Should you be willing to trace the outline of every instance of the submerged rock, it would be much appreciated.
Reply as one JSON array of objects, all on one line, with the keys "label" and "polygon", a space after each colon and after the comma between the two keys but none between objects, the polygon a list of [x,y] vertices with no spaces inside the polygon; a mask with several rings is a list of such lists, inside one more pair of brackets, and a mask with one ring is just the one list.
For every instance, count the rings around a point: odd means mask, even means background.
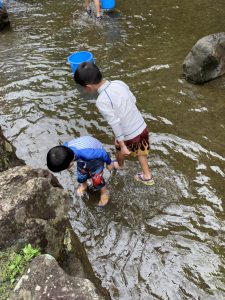
[{"label": "submerged rock", "polygon": [[197,42],[186,57],[183,63],[183,73],[185,78],[195,83],[203,83],[216,78],[224,74],[225,72],[225,33],[224,32],[220,33],[214,34],[204,37]]},{"label": "submerged rock", "polygon": [[103,300],[104,298],[98,294],[95,287],[91,281],[87,279],[76,277],[72,277],[66,274],[59,266],[56,261],[52,256],[48,255],[41,255],[33,260],[28,269],[26,273],[20,279],[15,287],[13,292],[8,300],[24,300],[31,299],[29,300],[48,299],[77,300]]},{"label": "submerged rock", "polygon": [[8,14],[5,7],[4,2],[1,0],[0,1],[0,30],[1,30],[5,27],[9,25],[10,23],[8,16]]}]

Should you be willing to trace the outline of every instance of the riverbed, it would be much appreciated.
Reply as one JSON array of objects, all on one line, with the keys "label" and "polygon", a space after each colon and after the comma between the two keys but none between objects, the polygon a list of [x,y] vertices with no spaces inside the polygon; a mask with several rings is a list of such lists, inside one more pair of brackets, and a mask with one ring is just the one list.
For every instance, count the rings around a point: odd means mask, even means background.
[{"label": "riverbed", "polygon": [[[17,155],[32,166],[46,168],[46,153],[51,147],[82,135],[92,135],[102,141],[114,157],[113,135],[110,128],[96,109],[93,97],[81,95],[74,83],[67,57],[75,51],[87,50],[92,52],[106,79],[119,79],[127,83],[137,99],[137,104],[145,119],[150,130],[151,151],[149,161],[155,180],[155,186],[147,187],[135,182],[133,176],[139,170],[137,162],[132,159],[127,160],[124,171],[113,174],[106,173],[111,196],[109,205],[103,209],[97,208],[98,193],[90,193],[83,199],[74,198],[74,203],[70,213],[72,226],[84,245],[96,275],[109,290],[112,299],[130,300],[179,299],[212,299],[221,300],[225,298],[224,277],[224,241],[225,223],[224,218],[225,140],[225,75],[203,85],[194,85],[185,81],[182,76],[182,62],[189,51],[199,38],[210,34],[225,31],[224,0],[218,0],[214,3],[209,0],[140,1],[132,0],[127,1],[117,0],[116,10],[104,13],[104,19],[100,23],[85,15],[83,1],[24,1],[7,1],[12,28],[0,33],[0,123],[5,135],[17,149]],[[76,182],[71,174],[66,171],[58,176],[61,183],[75,195]]]}]

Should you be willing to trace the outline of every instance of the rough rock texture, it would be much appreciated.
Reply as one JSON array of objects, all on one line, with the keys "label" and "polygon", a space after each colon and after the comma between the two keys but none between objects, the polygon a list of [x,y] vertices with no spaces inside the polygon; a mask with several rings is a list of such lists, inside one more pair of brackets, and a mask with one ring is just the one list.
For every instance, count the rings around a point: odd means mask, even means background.
[{"label": "rough rock texture", "polygon": [[[15,149],[3,136],[0,129],[0,243],[0,251],[4,251],[6,254],[13,250],[19,252],[24,245],[28,243],[41,248],[42,253],[48,253],[54,256],[63,268],[66,273],[60,268],[52,257],[45,256],[41,263],[38,257],[34,272],[24,281],[27,277],[26,273],[21,281],[23,286],[14,292],[11,299],[35,300],[36,299],[81,299],[110,299],[109,292],[101,286],[101,282],[95,275],[86,253],[83,245],[71,228],[68,217],[68,209],[71,203],[71,198],[69,194],[63,190],[56,177],[46,170],[40,169],[35,169],[24,165],[24,162],[18,159],[15,154]],[[4,292],[4,295],[0,294],[0,299],[8,299],[7,293],[12,289],[8,285]],[[44,292],[44,288],[40,289],[41,283],[47,292],[39,297],[39,293]],[[94,285],[90,281],[94,283],[102,297],[96,294]],[[16,165],[23,165],[12,168],[11,167]],[[55,290],[55,286],[60,288]]]},{"label": "rough rock texture", "polygon": [[49,253],[55,257],[59,257],[62,250],[65,231],[68,223],[67,212],[70,197],[68,193],[61,188],[57,180],[51,173],[46,170],[38,169],[33,169],[27,165],[22,167],[16,167],[0,173],[0,249],[4,249],[13,245],[19,248],[28,242],[38,246],[45,252]]},{"label": "rough rock texture", "polygon": [[225,33],[223,32],[221,33],[213,34],[205,37],[199,40],[193,47],[189,53],[186,57],[183,63],[183,73],[186,78],[191,81],[197,83],[203,83],[210,80],[217,78],[225,73]]},{"label": "rough rock texture", "polygon": [[[76,260],[78,259],[81,263],[86,277],[94,283],[98,290],[102,295],[104,295],[105,299],[111,299],[110,294],[108,290],[102,286],[101,280],[97,277],[89,260],[83,243],[81,243],[77,235],[76,235],[71,227],[70,243],[71,243],[72,250],[71,257],[67,259],[67,263],[70,263],[71,267],[71,271],[64,263],[64,268],[63,268],[69,275],[73,275],[73,277],[76,271],[79,275],[76,275],[80,277],[82,276],[82,274],[79,269],[79,265],[76,264]],[[75,272],[71,272],[74,268]],[[77,258],[76,259],[75,261],[73,257]]]},{"label": "rough rock texture", "polygon": [[45,300],[50,299],[54,300],[58,299],[67,300],[100,300],[104,298],[97,294],[95,287],[92,282],[86,279],[75,277],[68,276],[59,266],[56,261],[52,256],[48,255],[43,255],[34,259],[30,265],[27,271],[21,278],[18,282],[14,289],[14,290],[9,299],[12,300],[39,300],[37,299]]},{"label": "rough rock texture", "polygon": [[15,153],[15,149],[10,143],[3,135],[0,126],[0,172],[4,171],[12,167],[25,164],[22,160],[18,159]]},{"label": "rough rock texture", "polygon": [[10,24],[7,12],[4,4],[2,0],[0,0],[0,30],[2,30],[2,29]]}]

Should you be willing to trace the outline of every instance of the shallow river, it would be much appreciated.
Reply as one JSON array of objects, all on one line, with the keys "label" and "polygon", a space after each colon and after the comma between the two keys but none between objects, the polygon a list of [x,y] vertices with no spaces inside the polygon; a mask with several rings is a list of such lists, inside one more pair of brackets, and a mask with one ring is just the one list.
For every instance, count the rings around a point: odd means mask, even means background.
[{"label": "shallow river", "polygon": [[[169,1],[131,0],[127,1],[117,0],[117,10],[107,15],[101,24],[83,14],[83,1],[23,1],[7,1],[12,28],[0,34],[0,122],[5,134],[17,148],[17,155],[34,167],[46,167],[45,158],[48,149],[75,136],[90,134],[101,140],[113,154],[113,134],[95,107],[94,100],[80,95],[73,81],[71,70],[66,61],[67,56],[74,51],[91,50],[106,78],[121,79],[127,83],[137,98],[138,106],[145,118],[151,131],[151,152],[149,160],[156,182],[155,187],[145,187],[135,182],[133,176],[138,168],[136,160],[128,160],[124,172],[111,176],[107,174],[110,183],[111,203],[104,209],[96,208],[98,194],[91,194],[82,200],[74,198],[74,204],[71,214],[73,228],[84,244],[97,277],[102,280],[102,285],[109,289],[112,299],[132,300],[171,299],[225,299],[224,272],[224,228],[225,130],[225,76],[203,85],[192,85],[182,78],[182,63],[187,53],[198,39],[208,34],[225,31],[224,0],[177,0]],[[64,171],[59,177],[62,184],[74,193],[74,183],[70,174]]]}]

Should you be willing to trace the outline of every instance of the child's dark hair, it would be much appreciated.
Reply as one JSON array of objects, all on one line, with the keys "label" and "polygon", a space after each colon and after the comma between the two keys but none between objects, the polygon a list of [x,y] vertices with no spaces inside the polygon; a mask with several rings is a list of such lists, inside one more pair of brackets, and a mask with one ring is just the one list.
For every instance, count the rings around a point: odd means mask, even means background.
[{"label": "child's dark hair", "polygon": [[59,172],[68,168],[70,164],[75,158],[74,152],[69,148],[61,145],[62,146],[56,146],[50,149],[47,155],[47,165],[49,169],[53,172]]},{"label": "child's dark hair", "polygon": [[102,75],[98,67],[93,63],[87,62],[82,62],[78,67],[74,75],[74,79],[76,83],[82,86],[85,86],[89,84],[97,84],[101,82],[102,80]]}]

